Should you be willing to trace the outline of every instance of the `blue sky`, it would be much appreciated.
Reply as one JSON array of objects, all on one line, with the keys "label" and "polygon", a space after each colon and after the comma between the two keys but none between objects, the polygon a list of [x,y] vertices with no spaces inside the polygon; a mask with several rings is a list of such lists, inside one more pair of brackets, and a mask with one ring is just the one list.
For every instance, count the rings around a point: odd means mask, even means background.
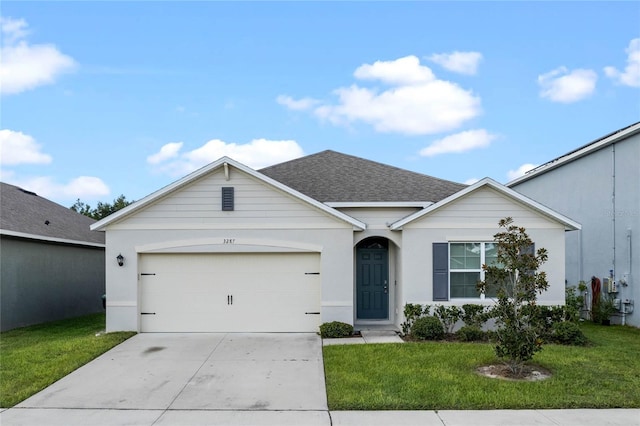
[{"label": "blue sky", "polygon": [[504,184],[529,167],[543,163],[640,119],[640,2],[629,2],[153,2],[4,2],[2,6],[2,29],[0,167],[2,182],[13,183],[68,207],[78,198],[92,205],[122,195],[136,200],[225,155],[255,168],[330,149],[441,178],[466,183],[488,176]]}]

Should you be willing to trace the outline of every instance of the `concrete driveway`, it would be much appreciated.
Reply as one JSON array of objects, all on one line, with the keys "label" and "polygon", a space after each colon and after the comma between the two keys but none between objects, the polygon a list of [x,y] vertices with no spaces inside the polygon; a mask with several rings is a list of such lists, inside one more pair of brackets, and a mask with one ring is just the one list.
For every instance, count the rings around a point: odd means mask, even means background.
[{"label": "concrete driveway", "polygon": [[321,338],[314,334],[217,334],[161,334],[138,334],[15,407],[2,413],[2,420],[8,424],[145,424],[224,424],[240,411],[249,425],[255,422],[250,419],[260,413],[260,423],[267,419],[272,424],[324,424],[328,415],[323,366]]}]

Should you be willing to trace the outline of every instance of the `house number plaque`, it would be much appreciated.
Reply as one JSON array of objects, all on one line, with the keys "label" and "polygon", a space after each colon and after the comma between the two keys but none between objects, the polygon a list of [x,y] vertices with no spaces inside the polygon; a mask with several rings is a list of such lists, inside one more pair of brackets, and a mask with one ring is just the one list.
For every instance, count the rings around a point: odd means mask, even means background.
[{"label": "house number plaque", "polygon": [[223,239],[223,244],[235,244],[235,239],[230,238],[227,238]]}]

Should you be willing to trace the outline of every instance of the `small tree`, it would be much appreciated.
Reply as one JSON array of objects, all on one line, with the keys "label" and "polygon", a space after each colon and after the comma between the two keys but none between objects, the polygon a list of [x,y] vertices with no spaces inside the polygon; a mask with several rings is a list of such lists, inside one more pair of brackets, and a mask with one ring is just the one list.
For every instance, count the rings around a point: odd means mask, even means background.
[{"label": "small tree", "polygon": [[514,226],[512,218],[508,217],[499,221],[499,227],[505,229],[493,236],[497,246],[497,263],[491,266],[482,265],[485,275],[485,281],[478,283],[479,290],[486,293],[487,288],[496,288],[497,303],[493,309],[497,326],[496,335],[498,342],[495,348],[496,355],[504,361],[514,375],[521,375],[525,362],[531,359],[535,353],[541,349],[542,340],[535,324],[537,294],[546,290],[548,286],[545,272],[537,270],[548,258],[546,249],[540,248],[534,254],[532,241],[527,234],[525,228]]}]

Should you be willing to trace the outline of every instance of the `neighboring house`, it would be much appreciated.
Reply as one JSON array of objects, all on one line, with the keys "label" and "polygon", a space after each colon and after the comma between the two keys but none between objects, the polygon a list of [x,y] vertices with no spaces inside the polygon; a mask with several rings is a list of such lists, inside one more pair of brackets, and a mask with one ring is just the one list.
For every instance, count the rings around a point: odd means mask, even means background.
[{"label": "neighboring house", "polygon": [[[439,304],[492,303],[479,295],[474,286],[483,273],[479,266],[494,254],[493,239],[500,219],[511,215],[519,225],[526,227],[537,246],[549,249],[549,262],[544,265],[552,286],[539,298],[542,304],[564,304],[564,231],[579,229],[581,225],[487,178],[470,187],[331,151],[325,151],[256,171],[225,156],[94,224],[91,229],[106,231],[107,330],[230,332],[315,332],[322,322],[341,321],[360,326],[375,324],[399,327],[405,303]],[[122,267],[115,260],[119,254],[125,258]]]},{"label": "neighboring house", "polygon": [[598,277],[604,284],[605,278],[612,283],[602,290],[617,290],[610,295],[620,300],[620,321],[640,327],[640,312],[633,313],[633,303],[640,295],[640,122],[639,122],[605,136],[540,166],[506,185],[511,188],[579,221],[582,225],[582,231],[567,234],[567,251],[566,262],[567,284],[574,287],[583,279],[589,286],[592,275]]},{"label": "neighboring house", "polygon": [[103,311],[101,298],[105,290],[104,234],[89,230],[94,220],[16,186],[0,183],[0,325],[2,331],[24,326]]}]

